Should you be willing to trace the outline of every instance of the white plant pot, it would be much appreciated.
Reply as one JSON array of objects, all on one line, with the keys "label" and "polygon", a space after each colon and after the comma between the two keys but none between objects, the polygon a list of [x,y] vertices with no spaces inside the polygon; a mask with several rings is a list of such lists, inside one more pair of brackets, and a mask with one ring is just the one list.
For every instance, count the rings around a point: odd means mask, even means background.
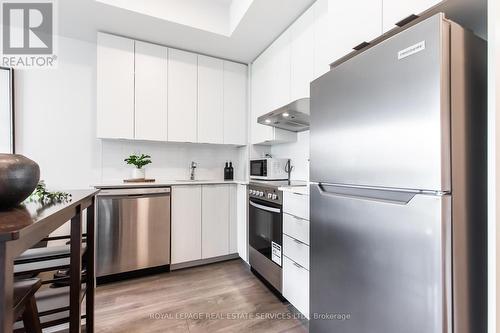
[{"label": "white plant pot", "polygon": [[145,179],[145,169],[143,168],[133,168],[132,170],[132,174],[131,178],[134,179]]}]

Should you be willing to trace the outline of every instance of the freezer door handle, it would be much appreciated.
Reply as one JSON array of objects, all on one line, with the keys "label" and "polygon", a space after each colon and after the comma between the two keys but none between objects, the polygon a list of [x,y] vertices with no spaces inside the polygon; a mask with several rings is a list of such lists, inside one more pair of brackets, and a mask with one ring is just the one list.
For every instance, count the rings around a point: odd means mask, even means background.
[{"label": "freezer door handle", "polygon": [[320,184],[317,185],[321,195],[328,195],[352,197],[368,200],[382,201],[395,204],[399,204],[406,205],[420,192],[414,191],[388,189],[361,187],[357,187],[338,185],[324,184]]}]

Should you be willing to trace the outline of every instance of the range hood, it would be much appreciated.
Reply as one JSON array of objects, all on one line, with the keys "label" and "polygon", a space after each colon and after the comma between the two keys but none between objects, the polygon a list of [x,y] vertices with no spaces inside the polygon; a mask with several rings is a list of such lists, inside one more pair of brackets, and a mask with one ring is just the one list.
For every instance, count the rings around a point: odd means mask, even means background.
[{"label": "range hood", "polygon": [[270,126],[294,132],[299,132],[309,130],[310,122],[310,98],[301,98],[289,104],[264,115],[259,117],[257,120],[259,124]]}]

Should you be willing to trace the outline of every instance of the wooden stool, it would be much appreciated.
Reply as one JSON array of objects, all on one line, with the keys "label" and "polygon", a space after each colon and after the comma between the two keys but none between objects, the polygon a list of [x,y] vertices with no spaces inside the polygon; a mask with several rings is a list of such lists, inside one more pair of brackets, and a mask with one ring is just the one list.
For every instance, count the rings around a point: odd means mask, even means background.
[{"label": "wooden stool", "polygon": [[35,292],[41,287],[41,280],[37,278],[28,279],[19,280],[14,282],[14,316],[15,320],[21,315],[26,333],[42,333],[35,296]]}]

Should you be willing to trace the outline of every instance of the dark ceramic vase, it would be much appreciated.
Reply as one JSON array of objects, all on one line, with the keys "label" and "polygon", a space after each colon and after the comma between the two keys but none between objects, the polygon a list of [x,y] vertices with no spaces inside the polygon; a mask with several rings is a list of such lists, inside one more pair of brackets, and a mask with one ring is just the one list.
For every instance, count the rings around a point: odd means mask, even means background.
[{"label": "dark ceramic vase", "polygon": [[40,175],[40,170],[37,163],[21,155],[13,154],[0,154],[0,208],[7,208],[16,206],[23,201],[33,192],[39,181]]}]

